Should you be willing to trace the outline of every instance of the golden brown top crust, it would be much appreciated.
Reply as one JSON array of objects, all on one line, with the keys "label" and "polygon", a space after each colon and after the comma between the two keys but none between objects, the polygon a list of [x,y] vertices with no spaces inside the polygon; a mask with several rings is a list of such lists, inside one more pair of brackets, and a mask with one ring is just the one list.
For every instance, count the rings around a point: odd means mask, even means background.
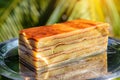
[{"label": "golden brown top crust", "polygon": [[31,39],[38,40],[42,38],[51,36],[63,33],[70,32],[76,30],[83,29],[91,27],[95,27],[99,24],[103,24],[105,23],[91,21],[89,20],[83,20],[79,19],[77,20],[67,21],[67,22],[55,24],[46,26],[34,27],[35,28],[24,29],[20,31],[20,35],[24,35],[26,38]]}]

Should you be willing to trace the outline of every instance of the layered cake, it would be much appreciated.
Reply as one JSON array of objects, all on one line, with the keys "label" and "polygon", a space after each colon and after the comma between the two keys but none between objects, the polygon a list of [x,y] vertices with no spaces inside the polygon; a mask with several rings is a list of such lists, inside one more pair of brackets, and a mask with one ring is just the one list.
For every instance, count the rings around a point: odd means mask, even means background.
[{"label": "layered cake", "polygon": [[37,79],[38,80],[45,80],[43,79],[52,80],[59,80],[88,79],[96,77],[103,75],[107,73],[107,54],[106,54],[108,38],[108,26],[110,26],[106,23],[97,22],[88,20],[84,20],[78,19],[79,20],[74,20],[56,24],[45,26],[36,27],[27,29],[21,30],[19,36],[19,52],[20,66],[21,74],[23,74],[23,76],[31,78],[31,80]]}]

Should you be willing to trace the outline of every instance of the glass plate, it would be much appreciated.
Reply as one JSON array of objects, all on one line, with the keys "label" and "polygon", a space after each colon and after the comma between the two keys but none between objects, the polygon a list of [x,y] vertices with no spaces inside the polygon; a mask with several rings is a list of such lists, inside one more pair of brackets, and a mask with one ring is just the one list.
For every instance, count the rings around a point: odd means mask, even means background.
[{"label": "glass plate", "polygon": [[[18,38],[7,41],[3,43],[0,43],[0,75],[1,75],[8,78],[18,80],[23,80],[19,73],[19,66],[18,51],[18,39],[16,39]],[[113,79],[119,77],[120,77],[120,41],[112,38],[109,38],[108,44],[108,48],[107,53],[108,51],[107,55],[108,53],[108,71],[110,74],[97,78],[91,79],[94,80],[100,80]]]}]

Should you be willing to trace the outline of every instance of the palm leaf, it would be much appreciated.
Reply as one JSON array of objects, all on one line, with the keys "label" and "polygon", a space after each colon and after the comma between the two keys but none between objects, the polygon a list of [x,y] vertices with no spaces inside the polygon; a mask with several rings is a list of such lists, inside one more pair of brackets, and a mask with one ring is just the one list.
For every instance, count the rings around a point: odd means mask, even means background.
[{"label": "palm leaf", "polygon": [[88,12],[89,13],[85,13],[87,12],[89,8],[88,4],[89,5],[87,0],[79,0],[81,1],[77,1],[74,7],[73,8],[73,9],[69,17],[68,16],[68,20],[72,20],[77,18],[90,19],[90,13]]},{"label": "palm leaf", "polygon": [[111,24],[110,33],[115,37],[120,37],[120,24],[119,26],[120,20],[120,9],[119,4],[120,6],[120,1],[118,0],[9,0],[6,4],[6,1],[2,0],[0,0],[0,42],[16,37],[18,37],[18,33],[21,29],[35,26],[44,25],[54,24],[55,23],[80,18],[92,20],[98,21],[107,22]]},{"label": "palm leaf", "polygon": [[36,26],[38,24],[40,16],[43,14],[44,14],[44,10],[45,10],[47,6],[50,1],[51,0],[47,1],[49,0],[40,0],[38,3],[38,0],[10,0],[7,2],[7,6],[6,3],[6,1],[2,0],[0,0],[1,3],[0,4],[3,4],[1,5],[0,6],[0,42],[16,37],[18,37],[19,30],[21,30],[21,29],[33,26]]},{"label": "palm leaf", "polygon": [[[50,18],[48,18],[48,20],[46,24],[48,25],[48,24],[52,24],[58,22],[60,18],[67,8],[71,0],[59,0],[59,2],[57,2],[57,5],[50,17]],[[67,3],[66,2],[67,2]],[[66,3],[66,4],[65,3]]]},{"label": "palm leaf", "polygon": [[109,22],[112,26],[113,35],[117,37],[120,37],[120,30],[119,32],[120,28],[120,24],[119,26],[120,20],[120,13],[119,13],[113,0],[105,0],[106,5],[105,6],[107,7],[106,11],[106,15],[110,16],[109,17]]}]

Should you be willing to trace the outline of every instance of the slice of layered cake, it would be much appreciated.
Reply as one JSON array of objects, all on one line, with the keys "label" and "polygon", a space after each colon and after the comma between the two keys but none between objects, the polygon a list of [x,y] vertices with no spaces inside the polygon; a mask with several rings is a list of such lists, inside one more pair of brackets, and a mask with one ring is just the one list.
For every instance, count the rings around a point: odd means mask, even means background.
[{"label": "slice of layered cake", "polygon": [[[82,79],[88,79],[96,77],[103,75],[107,73],[107,53],[106,55],[108,36],[108,26],[110,26],[106,23],[96,22],[88,20],[74,20],[66,22],[55,24],[47,26],[43,26],[26,29],[20,31],[19,40],[19,56],[20,62],[21,68],[20,66],[21,73],[25,76],[31,75],[29,77],[40,80],[46,79],[51,80],[63,80]],[[31,73],[32,74],[27,74],[27,73]]]}]

